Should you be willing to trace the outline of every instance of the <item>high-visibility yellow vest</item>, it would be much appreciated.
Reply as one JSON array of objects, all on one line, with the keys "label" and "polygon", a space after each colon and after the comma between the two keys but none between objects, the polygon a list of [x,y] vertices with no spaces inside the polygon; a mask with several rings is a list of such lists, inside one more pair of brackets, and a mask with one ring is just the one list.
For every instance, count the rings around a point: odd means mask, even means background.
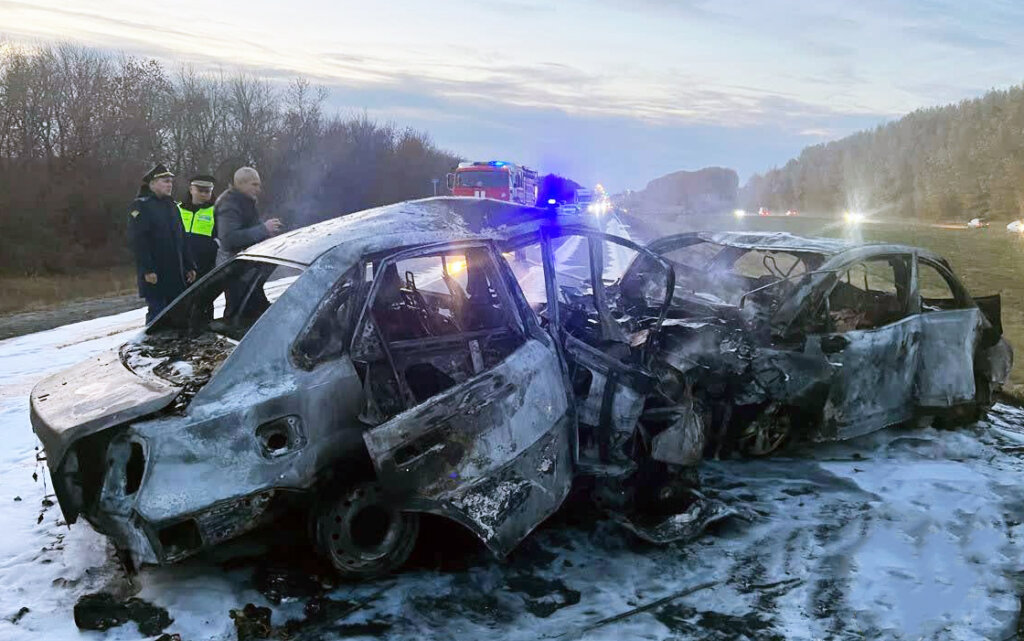
[{"label": "high-visibility yellow vest", "polygon": [[190,211],[179,204],[178,206],[180,211],[185,232],[203,236],[212,237],[214,230],[214,206],[205,207],[200,209],[195,212]]}]

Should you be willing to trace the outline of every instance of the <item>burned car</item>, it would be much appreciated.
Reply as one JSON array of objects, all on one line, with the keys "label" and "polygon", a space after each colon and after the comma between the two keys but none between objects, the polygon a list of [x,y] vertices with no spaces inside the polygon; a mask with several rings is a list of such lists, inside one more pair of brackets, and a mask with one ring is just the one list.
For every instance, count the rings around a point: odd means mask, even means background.
[{"label": "burned car", "polygon": [[[419,512],[438,514],[464,525],[500,556],[509,551],[564,501],[577,470],[589,464],[627,482],[641,468],[618,447],[630,440],[655,380],[644,364],[652,352],[638,341],[629,345],[607,307],[602,266],[606,244],[608,268],[620,271],[640,253],[661,281],[661,292],[647,293],[637,329],[654,337],[671,301],[672,269],[665,260],[626,240],[560,225],[555,212],[480,199],[436,198],[379,208],[297,230],[254,246],[192,286],[131,342],[38,383],[31,396],[31,421],[43,444],[58,501],[68,524],[83,516],[133,565],[172,562],[257,527],[289,507],[308,510],[315,547],[343,574],[359,576],[385,571],[404,561],[417,537]],[[581,257],[589,264],[579,276],[597,283],[589,295],[598,329],[592,341],[563,345],[557,291],[552,264]],[[224,309],[222,293],[229,284],[246,295],[233,309]],[[664,410],[654,422],[668,424]]]},{"label": "burned car", "polygon": [[[647,247],[673,264],[677,281],[658,357],[683,375],[704,409],[705,432],[715,453],[734,445],[749,454],[767,454],[795,435],[814,440],[846,439],[923,417],[949,423],[977,418],[991,403],[992,395],[1007,380],[1012,364],[1012,349],[1002,336],[999,295],[973,299],[942,257],[924,249],[890,244],[854,243],[838,239],[803,238],[784,233],[690,233],[661,238]],[[646,278],[643,257],[622,276],[622,289],[641,285]]]},{"label": "burned car", "polygon": [[[556,212],[483,199],[434,198],[382,207],[303,228],[259,244],[204,277],[127,344],[38,383],[31,396],[32,425],[43,443],[57,498],[68,524],[83,516],[133,564],[170,563],[252,529],[291,509],[308,513],[311,543],[343,576],[362,577],[392,570],[407,558],[416,542],[421,513],[439,515],[468,529],[498,556],[509,552],[581,485],[608,514],[644,539],[657,542],[686,539],[738,510],[698,488],[697,466],[710,447],[743,439],[766,452],[792,424],[824,437],[846,437],[908,418],[915,412],[980,405],[1008,371],[1010,355],[998,329],[998,299],[973,303],[942,260],[919,250],[771,236],[683,235],[657,241],[650,248],[560,219]],[[925,293],[921,273],[927,265],[951,288],[948,298]],[[229,284],[246,294],[232,310],[223,308],[221,294]],[[876,263],[890,268],[892,293],[875,285]],[[864,275],[849,270],[867,262]]]}]

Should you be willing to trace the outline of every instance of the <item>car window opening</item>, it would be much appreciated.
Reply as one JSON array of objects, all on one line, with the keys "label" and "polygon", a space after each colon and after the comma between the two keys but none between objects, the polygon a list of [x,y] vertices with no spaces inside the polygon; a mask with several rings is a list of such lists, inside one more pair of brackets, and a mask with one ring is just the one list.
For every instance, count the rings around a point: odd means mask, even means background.
[{"label": "car window opening", "polygon": [[918,260],[918,288],[921,301],[921,311],[925,313],[963,308],[958,300],[953,287],[947,276],[934,265],[922,260]]},{"label": "car window opening", "polygon": [[909,265],[906,257],[896,256],[865,261],[849,267],[840,272],[836,282],[827,299],[827,331],[842,332],[854,330],[874,329],[898,321],[907,315],[909,308]]},{"label": "car window opening", "polygon": [[370,423],[378,423],[413,405],[421,403],[494,367],[524,343],[525,338],[489,250],[481,246],[374,263],[377,283],[362,332],[355,340],[353,356],[367,392],[367,404],[362,417]]},{"label": "car window opening", "polygon": [[236,258],[217,270],[208,278],[189,290],[169,308],[161,318],[149,329],[150,333],[171,329],[186,331],[189,336],[198,336],[208,331],[239,342],[270,307],[297,279],[302,272],[301,268],[246,258]]}]

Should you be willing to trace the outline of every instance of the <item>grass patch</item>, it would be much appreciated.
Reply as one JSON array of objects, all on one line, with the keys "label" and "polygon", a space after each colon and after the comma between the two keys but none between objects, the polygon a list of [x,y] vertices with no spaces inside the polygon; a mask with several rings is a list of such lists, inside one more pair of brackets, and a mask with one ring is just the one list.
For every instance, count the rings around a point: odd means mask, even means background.
[{"label": "grass patch", "polygon": [[0,276],[0,315],[54,308],[73,301],[128,294],[137,291],[135,270],[130,267],[113,268],[89,270],[72,275],[22,276]]}]

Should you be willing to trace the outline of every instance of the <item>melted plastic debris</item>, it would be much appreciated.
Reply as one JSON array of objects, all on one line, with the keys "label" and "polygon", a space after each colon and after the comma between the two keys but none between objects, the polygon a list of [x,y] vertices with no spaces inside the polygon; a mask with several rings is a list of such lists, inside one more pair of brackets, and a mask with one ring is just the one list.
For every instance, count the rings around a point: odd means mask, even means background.
[{"label": "melted plastic debris", "polygon": [[241,610],[232,610],[228,613],[235,625],[238,641],[248,641],[258,639],[269,639],[273,629],[271,623],[272,612],[270,608],[257,606],[249,602]]},{"label": "melted plastic debris", "polygon": [[218,367],[234,349],[235,344],[221,336],[208,332],[196,337],[182,337],[179,333],[168,332],[143,337],[141,341],[127,343],[122,347],[120,356],[124,365],[141,376],[150,373],[181,388],[181,392],[172,405],[169,411],[178,412],[184,409],[195,395],[209,380]]},{"label": "melted plastic debris", "polygon": [[125,601],[119,601],[111,593],[102,592],[83,596],[74,606],[74,620],[78,628],[84,630],[97,630],[102,631],[132,621],[136,622],[139,632],[145,636],[154,636],[170,625],[173,621],[166,610],[138,598],[131,598]]}]

